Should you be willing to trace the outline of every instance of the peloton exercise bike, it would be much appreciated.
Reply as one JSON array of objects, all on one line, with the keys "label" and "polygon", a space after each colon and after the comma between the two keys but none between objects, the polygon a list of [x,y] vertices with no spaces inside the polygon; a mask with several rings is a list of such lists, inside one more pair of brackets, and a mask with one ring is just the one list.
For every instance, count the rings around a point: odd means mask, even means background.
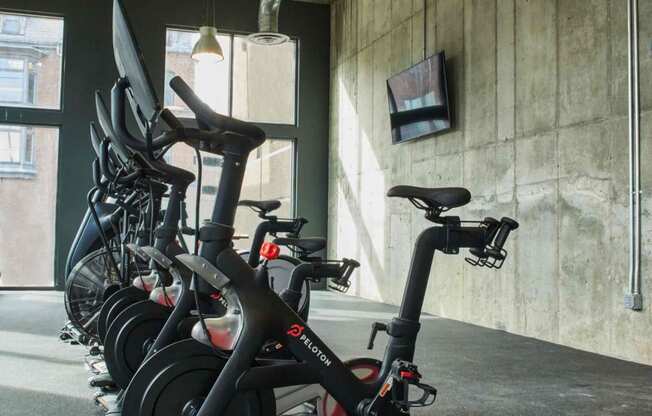
[{"label": "peloton exercise bike", "polygon": [[[91,386],[115,385],[119,388],[126,388],[131,378],[150,351],[155,351],[177,339],[188,337],[183,327],[197,320],[190,313],[195,300],[189,288],[191,276],[176,260],[174,256],[182,251],[173,240],[178,233],[178,217],[174,216],[179,201],[174,200],[174,195],[182,195],[186,190],[176,183],[174,175],[182,170],[169,172],[160,180],[172,184],[171,196],[162,226],[156,229],[156,242],[153,248],[128,245],[131,250],[145,259],[152,259],[155,263],[155,272],[148,276],[147,284],[137,284],[144,280],[142,276],[135,277],[133,285],[114,294],[105,304],[99,319],[107,329],[99,332],[103,335],[103,356],[110,378],[103,374],[91,379]],[[247,200],[239,202],[239,206],[248,207],[257,212],[262,221],[257,227],[250,252],[241,253],[254,268],[259,262],[258,252],[267,235],[277,236],[281,232],[296,237],[307,222],[305,218],[281,219],[270,214],[281,206],[280,201],[256,201]],[[277,287],[279,291],[287,286],[291,271],[301,260],[283,255],[271,263],[270,284]],[[112,121],[98,93],[97,102],[98,119],[106,135],[122,145],[112,126]],[[309,306],[309,287],[307,283],[301,289],[301,304],[298,308],[301,315],[306,319]],[[219,307],[224,301],[215,293],[210,295],[212,314],[220,315],[225,311]],[[150,276],[168,273],[173,277],[171,286],[166,282]],[[320,246],[315,248],[315,252],[325,247],[325,242]],[[176,249],[170,253],[170,246]],[[168,249],[163,253],[163,246]],[[182,181],[184,187],[187,181]]]},{"label": "peloton exercise bike", "polygon": [[[385,354],[370,377],[359,378],[351,362],[342,362],[292,308],[270,289],[265,264],[254,270],[232,247],[234,218],[249,153],[265,141],[265,133],[251,124],[214,113],[178,76],[169,83],[197,118],[197,128],[177,128],[149,141],[151,148],[156,149],[181,141],[225,157],[212,219],[199,230],[202,243],[200,256],[185,254],[178,258],[199,277],[195,290],[202,291],[219,290],[227,299],[231,309],[222,318],[213,318],[210,333],[204,321],[202,331],[193,331],[198,343],[209,341],[214,352],[213,360],[189,360],[172,374],[163,369],[152,377],[137,411],[139,415],[212,416],[237,415],[275,415],[279,413],[275,392],[282,388],[295,387],[296,407],[308,401],[301,391],[315,385],[323,386],[323,397],[315,399],[313,413],[363,416],[408,414],[411,408],[433,404],[437,390],[423,382],[413,361],[420,316],[434,253],[438,250],[446,254],[458,254],[460,249],[468,248],[477,258],[470,261],[473,265],[500,268],[506,257],[504,245],[511,231],[519,225],[508,217],[501,220],[463,221],[458,217],[441,215],[446,211],[467,204],[472,196],[464,188],[424,188],[400,186],[389,189],[388,196],[408,199],[436,225],[423,231],[417,239],[398,316],[389,323],[375,325],[371,341],[379,330],[387,332],[389,339]],[[114,46],[122,78],[128,80],[131,92],[137,101],[141,101],[144,70],[120,0],[114,0]],[[291,353],[292,359],[261,359],[258,354],[271,339]],[[166,350],[162,350],[148,357],[147,364]],[[414,398],[410,391],[420,393],[420,397]]]},{"label": "peloton exercise bike", "polygon": [[109,147],[95,123],[91,123],[90,135],[93,148],[97,156],[93,163],[93,177],[95,185],[88,195],[89,207],[69,253],[64,301],[69,321],[61,332],[61,339],[91,345],[98,339],[98,322],[99,312],[105,300],[122,287],[130,283],[132,273],[125,245],[131,241],[139,245],[148,245],[153,239],[151,230],[155,227],[159,213],[161,199],[167,187],[142,175],[129,172],[125,169],[130,160],[125,150],[114,144]]}]

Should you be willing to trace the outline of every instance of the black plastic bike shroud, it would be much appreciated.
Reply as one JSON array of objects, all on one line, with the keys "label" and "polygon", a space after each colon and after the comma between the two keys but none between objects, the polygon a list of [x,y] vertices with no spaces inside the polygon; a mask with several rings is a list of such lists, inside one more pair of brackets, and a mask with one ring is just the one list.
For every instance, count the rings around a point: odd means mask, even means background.
[{"label": "black plastic bike shroud", "polygon": [[[320,374],[319,383],[352,415],[357,414],[357,407],[363,400],[373,398],[389,374],[392,364],[396,359],[413,360],[419,320],[435,250],[481,247],[485,244],[485,229],[480,227],[465,227],[448,225],[431,227],[423,231],[416,241],[399,315],[395,320],[417,329],[412,331],[397,331],[391,334],[385,353],[381,373],[376,383],[366,384],[359,380],[292,309],[283,302],[277,295],[267,288],[255,286],[255,272],[231,249],[224,249],[217,258],[217,267],[230,277],[242,305],[244,326],[240,339],[226,365],[207,396],[198,416],[207,416],[223,413],[231,398],[235,397],[239,379],[242,385],[252,389],[271,389],[279,380],[269,376],[269,369],[251,367],[265,340],[273,338],[287,346],[295,357],[309,366],[307,378],[316,373]],[[296,337],[287,334],[290,327],[296,324],[301,328],[300,335]],[[289,365],[297,371],[296,362],[291,361]],[[329,365],[321,361],[325,355]],[[314,354],[315,347],[321,354]]]}]

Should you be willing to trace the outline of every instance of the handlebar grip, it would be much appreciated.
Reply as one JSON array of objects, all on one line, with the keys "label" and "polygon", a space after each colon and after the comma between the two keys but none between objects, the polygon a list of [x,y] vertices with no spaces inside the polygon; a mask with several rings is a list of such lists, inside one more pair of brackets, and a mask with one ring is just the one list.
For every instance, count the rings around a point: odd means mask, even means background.
[{"label": "handlebar grip", "polygon": [[142,140],[135,138],[129,131],[127,127],[126,118],[125,102],[126,98],[126,91],[129,86],[127,79],[121,78],[116,83],[111,91],[111,112],[110,116],[111,122],[111,126],[114,131],[115,137],[111,137],[127,147],[142,152],[147,152],[161,149],[168,145],[172,144],[179,140],[175,130],[163,133],[162,135],[152,140],[150,146]]},{"label": "handlebar grip", "polygon": [[250,123],[216,113],[200,99],[185,81],[180,76],[176,76],[168,83],[175,92],[186,104],[199,120],[216,129],[233,132],[256,140],[262,142],[265,137],[265,133],[259,128]]},{"label": "handlebar grip", "polygon": [[359,267],[360,267],[360,263],[358,261],[351,259],[343,259],[344,263],[344,266],[346,269],[342,277],[345,280],[349,280],[353,272]]},{"label": "handlebar grip", "polygon": [[110,144],[109,140],[103,140],[100,145],[100,151],[99,164],[100,170],[102,175],[110,181],[114,181],[115,177],[110,169],[108,164],[109,158],[109,144]]},{"label": "handlebar grip", "polygon": [[99,163],[99,159],[95,158],[92,163],[92,167],[93,179],[95,185],[98,189],[102,189],[103,185],[101,179],[101,175]]},{"label": "handlebar grip", "polygon": [[486,238],[488,242],[490,242],[494,240],[498,231],[500,228],[501,222],[496,219],[492,217],[486,217],[483,221],[487,226],[488,230]]},{"label": "handlebar grip", "polygon": [[501,225],[498,232],[494,242],[493,246],[498,249],[502,249],[511,231],[516,229],[520,226],[516,221],[507,217],[503,217],[501,220]]},{"label": "handlebar grip", "polygon": [[181,122],[168,108],[162,110],[160,114],[160,118],[171,128],[174,129],[182,129],[185,127],[184,126]]},{"label": "handlebar grip", "polygon": [[90,133],[91,143],[94,151],[97,157],[98,156],[99,158],[100,152],[100,146],[101,140],[100,138],[101,136],[97,129],[95,122],[91,121],[90,124]]}]

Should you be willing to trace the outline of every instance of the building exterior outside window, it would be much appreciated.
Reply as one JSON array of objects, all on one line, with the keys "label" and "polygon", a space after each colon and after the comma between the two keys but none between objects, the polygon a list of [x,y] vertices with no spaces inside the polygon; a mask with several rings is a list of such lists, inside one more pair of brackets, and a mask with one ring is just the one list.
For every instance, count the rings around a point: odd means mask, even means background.
[{"label": "building exterior outside window", "polygon": [[6,106],[51,109],[60,109],[63,35],[63,19],[55,18],[1,13],[0,18],[0,106]]},{"label": "building exterior outside window", "polygon": [[0,125],[0,177],[10,177],[26,179],[36,174],[36,168],[34,162],[34,141],[35,129],[32,127],[22,126]]},{"label": "building exterior outside window", "polygon": [[[54,238],[57,185],[59,128],[55,126],[25,125],[0,123],[0,235],[12,237],[0,239],[0,287],[52,286],[54,282]],[[63,18],[7,13],[0,13],[0,108],[30,108],[31,123],[38,122],[43,111],[61,110],[61,97],[64,23]]]}]

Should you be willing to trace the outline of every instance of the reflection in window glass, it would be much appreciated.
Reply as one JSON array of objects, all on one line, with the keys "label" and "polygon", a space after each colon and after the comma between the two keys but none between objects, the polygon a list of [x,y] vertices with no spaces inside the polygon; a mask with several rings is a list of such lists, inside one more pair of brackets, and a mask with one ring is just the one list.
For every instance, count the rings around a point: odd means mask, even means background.
[{"label": "reflection in window glass", "polygon": [[229,114],[230,79],[231,35],[218,34],[218,40],[223,49],[224,60],[219,62],[205,61],[196,61],[191,58],[192,49],[199,36],[198,32],[174,29],[168,29],[166,37],[166,63],[165,106],[174,112],[178,117],[193,117],[193,115],[169,86],[169,80],[175,76],[179,76],[190,85],[200,98],[215,111],[222,114]]},{"label": "reflection in window glass", "polygon": [[0,287],[15,286],[52,286],[54,267],[54,236],[57,180],[58,128],[9,125],[0,125],[0,235],[12,237],[0,239]]},{"label": "reflection in window glass", "polygon": [[32,107],[37,108],[60,109],[62,66],[63,19],[59,18],[0,13],[0,106]]},{"label": "reflection in window glass", "polygon": [[280,45],[272,46],[257,45],[247,41],[246,37],[236,35],[234,39],[233,74],[233,116],[247,121],[295,125],[296,78],[296,57],[297,49],[295,41],[290,41]]},{"label": "reflection in window glass", "polygon": [[[282,203],[282,207],[273,213],[282,219],[293,215],[294,193],[294,144],[293,140],[269,139],[261,146],[250,154],[240,199],[262,200],[267,199],[279,199]],[[202,190],[200,208],[200,222],[210,218],[215,200],[222,168],[221,157],[207,153],[202,153],[203,167]],[[175,146],[167,154],[168,163],[196,174],[197,170],[197,162],[194,150],[187,146]],[[252,236],[260,220],[256,214],[248,208],[242,207],[238,209],[235,223],[236,233]],[[190,226],[194,226],[195,220],[195,204],[197,188],[195,181],[188,189],[187,198],[188,221]],[[251,239],[235,240],[235,245],[240,249],[249,249]],[[186,237],[187,246],[192,247],[193,237]]]}]

